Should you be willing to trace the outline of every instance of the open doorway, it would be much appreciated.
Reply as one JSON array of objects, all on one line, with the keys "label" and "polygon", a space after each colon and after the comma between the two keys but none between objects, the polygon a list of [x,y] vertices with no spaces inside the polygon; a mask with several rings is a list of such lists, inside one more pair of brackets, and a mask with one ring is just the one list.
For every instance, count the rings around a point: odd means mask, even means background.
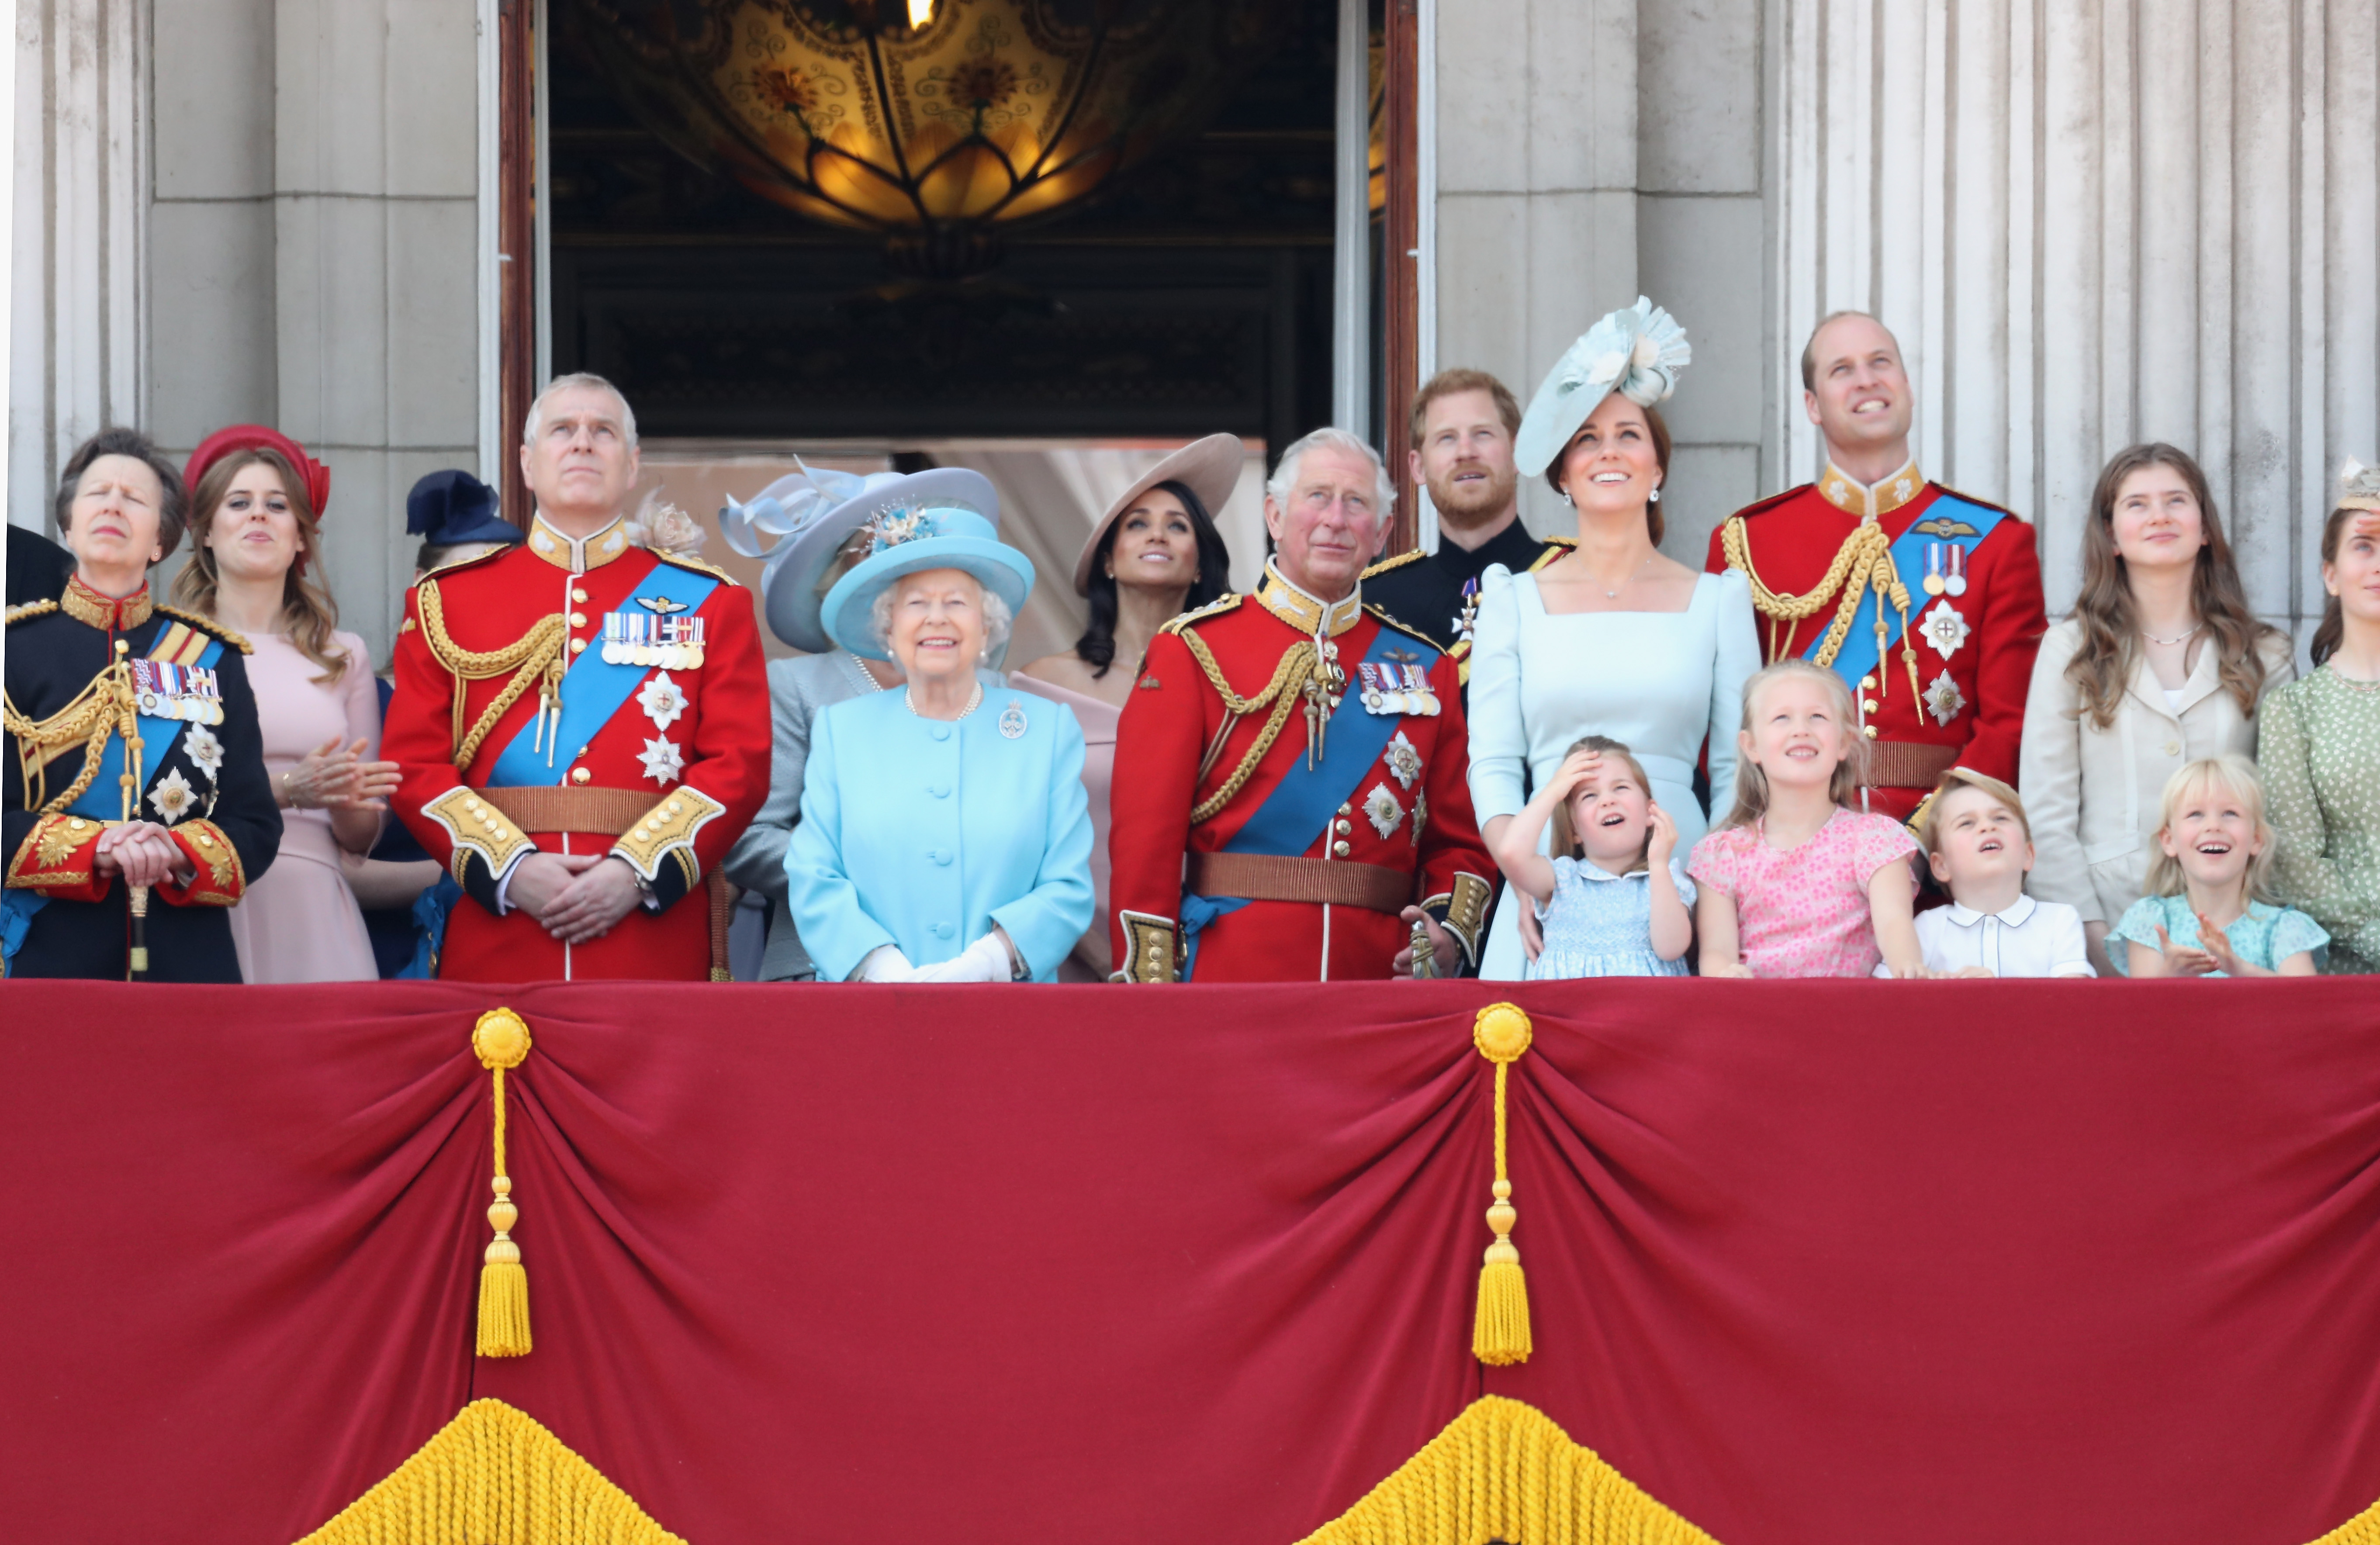
[{"label": "open doorway", "polygon": [[[511,141],[542,151],[542,176],[510,176],[520,197],[541,186],[541,262],[508,266],[544,326],[549,373],[592,370],[630,395],[648,442],[649,483],[707,519],[719,494],[750,495],[799,451],[836,464],[981,466],[1002,486],[1004,530],[1062,575],[1091,513],[1162,449],[1220,430],[1250,446],[1251,465],[1333,415],[1342,0],[547,0],[524,35],[535,68],[507,86],[543,116]],[[1370,335],[1366,425],[1395,462],[1397,417],[1382,408],[1412,371],[1396,368],[1412,352],[1384,237],[1411,165],[1399,166],[1393,116],[1397,0],[1373,0],[1363,329]],[[1260,471],[1220,517],[1245,584],[1261,562]],[[1038,602],[1030,631],[1058,631],[1072,595]],[[1063,639],[1029,638],[1022,618],[1016,658]]]}]

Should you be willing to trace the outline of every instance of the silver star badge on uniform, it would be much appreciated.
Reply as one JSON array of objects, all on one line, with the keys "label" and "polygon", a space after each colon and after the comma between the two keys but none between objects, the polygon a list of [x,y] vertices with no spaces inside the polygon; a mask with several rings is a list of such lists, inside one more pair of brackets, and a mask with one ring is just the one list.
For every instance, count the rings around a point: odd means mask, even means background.
[{"label": "silver star badge on uniform", "polygon": [[1958,686],[1945,669],[1925,687],[1925,698],[1926,706],[1940,725],[1948,725],[1968,704]]},{"label": "silver star badge on uniform", "polygon": [[150,793],[149,800],[164,824],[171,826],[188,814],[196,803],[195,792],[179,769],[169,770]]},{"label": "silver star badge on uniform", "polygon": [[684,762],[680,749],[668,738],[647,740],[640,759],[644,771],[644,775],[654,779],[663,786],[681,777]]},{"label": "silver star badge on uniform", "polygon": [[1965,618],[1944,600],[1924,617],[1919,627],[1920,634],[1946,662],[1969,638],[1971,629]]},{"label": "silver star badge on uniform", "polygon": [[183,744],[188,758],[205,778],[212,782],[218,780],[224,757],[224,750],[220,741],[206,725],[199,724],[190,727],[184,736]]},{"label": "silver star badge on uniform", "polygon": [[1377,783],[1366,798],[1363,810],[1382,838],[1392,835],[1404,820],[1404,809],[1386,783]]},{"label": "silver star badge on uniform", "polygon": [[1403,788],[1411,789],[1423,770],[1422,759],[1405,734],[1401,729],[1390,742],[1384,754],[1384,759],[1390,770]]},{"label": "silver star badge on uniform", "polygon": [[673,681],[665,670],[645,683],[637,695],[638,703],[658,729],[665,730],[686,712],[688,700],[682,688]]}]

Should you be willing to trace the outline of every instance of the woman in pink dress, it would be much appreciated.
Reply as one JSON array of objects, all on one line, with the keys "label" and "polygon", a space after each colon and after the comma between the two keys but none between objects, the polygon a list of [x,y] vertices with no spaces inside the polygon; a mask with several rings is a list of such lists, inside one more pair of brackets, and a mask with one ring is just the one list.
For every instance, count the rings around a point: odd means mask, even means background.
[{"label": "woman in pink dress", "polygon": [[1010,675],[1011,687],[1068,706],[1081,725],[1086,742],[1084,773],[1094,832],[1091,863],[1096,902],[1093,922],[1061,969],[1062,981],[1107,980],[1111,967],[1108,920],[1110,802],[1117,725],[1150,640],[1172,618],[1216,601],[1229,586],[1229,554],[1210,515],[1229,498],[1240,476],[1245,452],[1237,437],[1217,433],[1171,454],[1119,495],[1094,527],[1077,560],[1074,588],[1089,601],[1089,625],[1073,651],[1036,660]]},{"label": "woman in pink dress", "polygon": [[210,437],[191,457],[193,555],[174,584],[176,602],[246,636],[255,651],[248,660],[266,760],[285,825],[280,858],[228,918],[245,980],[254,983],[377,979],[378,968],[359,907],[342,873],[340,855],[368,853],[377,837],[396,777],[395,763],[375,760],[380,731],[377,692],[365,645],[357,635],[336,630],[336,609],[321,579],[318,519],[328,496],[329,470],[275,430],[238,425]]}]

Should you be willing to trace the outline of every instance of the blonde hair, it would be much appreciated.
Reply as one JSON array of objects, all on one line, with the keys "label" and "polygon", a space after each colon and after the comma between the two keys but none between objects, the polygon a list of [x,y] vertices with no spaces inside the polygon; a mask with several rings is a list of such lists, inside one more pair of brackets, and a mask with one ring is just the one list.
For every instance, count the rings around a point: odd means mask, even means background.
[{"label": "blonde hair", "polygon": [[[1846,739],[1847,750],[1835,769],[1829,785],[1829,797],[1840,806],[1850,807],[1865,776],[1866,746],[1857,730],[1857,708],[1847,683],[1834,671],[1798,658],[1788,658],[1769,664],[1748,678],[1744,685],[1741,731],[1753,733],[1757,699],[1767,687],[1789,677],[1800,677],[1822,684],[1831,700]],[[1718,829],[1754,825],[1764,817],[1769,802],[1767,775],[1748,754],[1740,755],[1737,761],[1733,807]]]},{"label": "blonde hair", "polygon": [[[1591,751],[1623,763],[1651,800],[1651,785],[1643,767],[1626,744],[1601,735],[1589,735],[1572,743],[1563,753],[1562,761],[1581,751]],[[1550,852],[1577,858],[1585,858],[1583,843],[1570,821],[1569,801],[1566,797],[1550,814],[1551,837]],[[1648,859],[1651,832],[1649,823],[1633,863],[1641,868]]]},{"label": "blonde hair", "polygon": [[1997,778],[1955,765],[1943,773],[1925,807],[1920,837],[1928,855],[1938,853],[1941,832],[1939,811],[1944,798],[1960,787],[1971,787],[1986,795],[2015,816],[2028,844],[2033,842],[2029,820],[2016,789]]},{"label": "blonde hair", "polygon": [[2154,896],[2186,894],[2186,876],[2178,858],[2164,852],[2162,837],[2170,831],[2181,804],[2204,788],[2222,788],[2247,805],[2258,845],[2244,877],[2250,899],[2274,902],[2268,882],[2276,856],[2275,835],[2266,815],[2266,800],[2256,764],[2241,754],[2229,753],[2192,761],[2176,772],[2164,786],[2158,844],[2146,871],[2145,893]]}]

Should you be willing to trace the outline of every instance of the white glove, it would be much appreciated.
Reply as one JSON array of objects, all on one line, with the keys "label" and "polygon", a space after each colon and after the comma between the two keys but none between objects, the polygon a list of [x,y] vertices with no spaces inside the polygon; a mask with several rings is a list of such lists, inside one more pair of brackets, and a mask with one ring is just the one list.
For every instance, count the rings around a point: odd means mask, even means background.
[{"label": "white glove", "polygon": [[857,979],[869,982],[904,982],[920,979],[918,972],[897,946],[889,944],[873,949],[863,960],[857,974]]},{"label": "white glove", "polygon": [[1012,958],[1007,944],[998,931],[988,932],[950,961],[917,968],[912,979],[922,982],[1004,982],[1012,979]]}]

